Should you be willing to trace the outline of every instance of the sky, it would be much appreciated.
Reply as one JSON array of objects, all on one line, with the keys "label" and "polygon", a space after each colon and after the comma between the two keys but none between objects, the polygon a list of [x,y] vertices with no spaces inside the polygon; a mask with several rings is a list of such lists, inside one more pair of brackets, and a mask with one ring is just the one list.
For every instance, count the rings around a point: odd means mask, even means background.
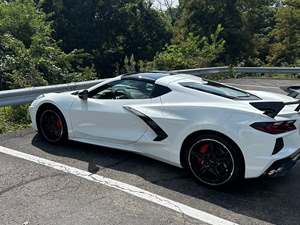
[{"label": "sky", "polygon": [[[164,0],[154,0],[154,5],[157,7],[159,7],[159,2],[164,2]],[[176,6],[178,4],[178,0],[172,0],[174,3]],[[167,0],[170,1],[171,1],[171,0]]]}]

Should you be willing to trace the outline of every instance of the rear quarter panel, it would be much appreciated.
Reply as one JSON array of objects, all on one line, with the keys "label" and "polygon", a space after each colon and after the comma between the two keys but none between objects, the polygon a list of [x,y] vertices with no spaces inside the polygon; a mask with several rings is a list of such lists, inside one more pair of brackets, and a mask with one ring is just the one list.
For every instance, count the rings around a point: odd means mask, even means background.
[{"label": "rear quarter panel", "polygon": [[218,99],[216,100],[208,98],[204,102],[197,101],[193,101],[195,97],[186,96],[186,101],[192,101],[185,103],[170,103],[162,98],[163,106],[163,117],[160,122],[163,129],[165,129],[169,135],[168,141],[172,149],[175,149],[172,156],[174,160],[180,161],[180,152],[182,144],[189,135],[197,131],[209,130],[218,132],[224,134],[235,142],[240,149],[245,160],[246,173],[245,177],[253,177],[258,176],[259,172],[258,171],[265,167],[266,161],[272,154],[276,139],[276,136],[257,131],[249,126],[255,122],[263,121],[266,122],[275,120],[264,115],[259,111],[246,104],[238,104],[240,103],[230,99]]}]

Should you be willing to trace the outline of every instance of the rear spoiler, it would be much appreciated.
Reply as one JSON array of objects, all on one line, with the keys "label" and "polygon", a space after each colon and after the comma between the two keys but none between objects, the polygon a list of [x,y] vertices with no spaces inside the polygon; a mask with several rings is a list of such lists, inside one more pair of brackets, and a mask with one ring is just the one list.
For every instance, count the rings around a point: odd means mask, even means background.
[{"label": "rear spoiler", "polygon": [[257,109],[263,111],[265,115],[266,115],[272,118],[275,118],[285,106],[290,105],[298,105],[295,111],[298,112],[300,111],[300,100],[296,100],[298,101],[288,102],[250,102],[251,105]]},{"label": "rear spoiler", "polygon": [[300,94],[300,86],[289,86],[287,87],[280,87],[282,90],[288,93],[288,96],[295,98],[297,98]]}]

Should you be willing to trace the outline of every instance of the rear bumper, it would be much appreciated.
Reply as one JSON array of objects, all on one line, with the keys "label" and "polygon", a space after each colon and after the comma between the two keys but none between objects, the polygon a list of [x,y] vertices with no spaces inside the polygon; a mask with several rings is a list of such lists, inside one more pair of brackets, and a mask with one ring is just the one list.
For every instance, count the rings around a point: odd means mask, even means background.
[{"label": "rear bumper", "polygon": [[276,161],[272,163],[272,164],[266,171],[263,175],[264,176],[268,176],[272,177],[283,176],[293,168],[298,160],[300,160],[300,149],[298,149],[295,153],[290,156]]}]

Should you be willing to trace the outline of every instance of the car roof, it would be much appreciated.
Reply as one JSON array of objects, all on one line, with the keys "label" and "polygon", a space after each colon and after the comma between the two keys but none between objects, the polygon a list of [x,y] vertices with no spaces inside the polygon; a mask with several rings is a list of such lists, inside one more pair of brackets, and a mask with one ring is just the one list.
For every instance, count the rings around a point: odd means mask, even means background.
[{"label": "car roof", "polygon": [[198,82],[202,80],[202,79],[198,77],[193,75],[183,74],[174,74],[166,72],[148,72],[146,73],[138,73],[121,75],[116,77],[105,80],[96,85],[91,87],[88,89],[89,91],[94,90],[108,83],[120,80],[124,80],[128,79],[135,80],[140,80],[152,83],[155,83],[160,85],[169,86],[170,83],[176,83],[183,80],[189,79],[190,82],[193,79],[197,80]]},{"label": "car roof", "polygon": [[175,82],[180,80],[184,80],[188,79],[190,81],[195,81],[199,82],[203,81],[201,78],[193,75],[185,74],[174,74],[166,72],[151,72],[147,73],[139,73],[124,75],[121,76],[121,79],[126,79],[141,80],[153,83],[155,83],[167,85],[172,82]]}]

